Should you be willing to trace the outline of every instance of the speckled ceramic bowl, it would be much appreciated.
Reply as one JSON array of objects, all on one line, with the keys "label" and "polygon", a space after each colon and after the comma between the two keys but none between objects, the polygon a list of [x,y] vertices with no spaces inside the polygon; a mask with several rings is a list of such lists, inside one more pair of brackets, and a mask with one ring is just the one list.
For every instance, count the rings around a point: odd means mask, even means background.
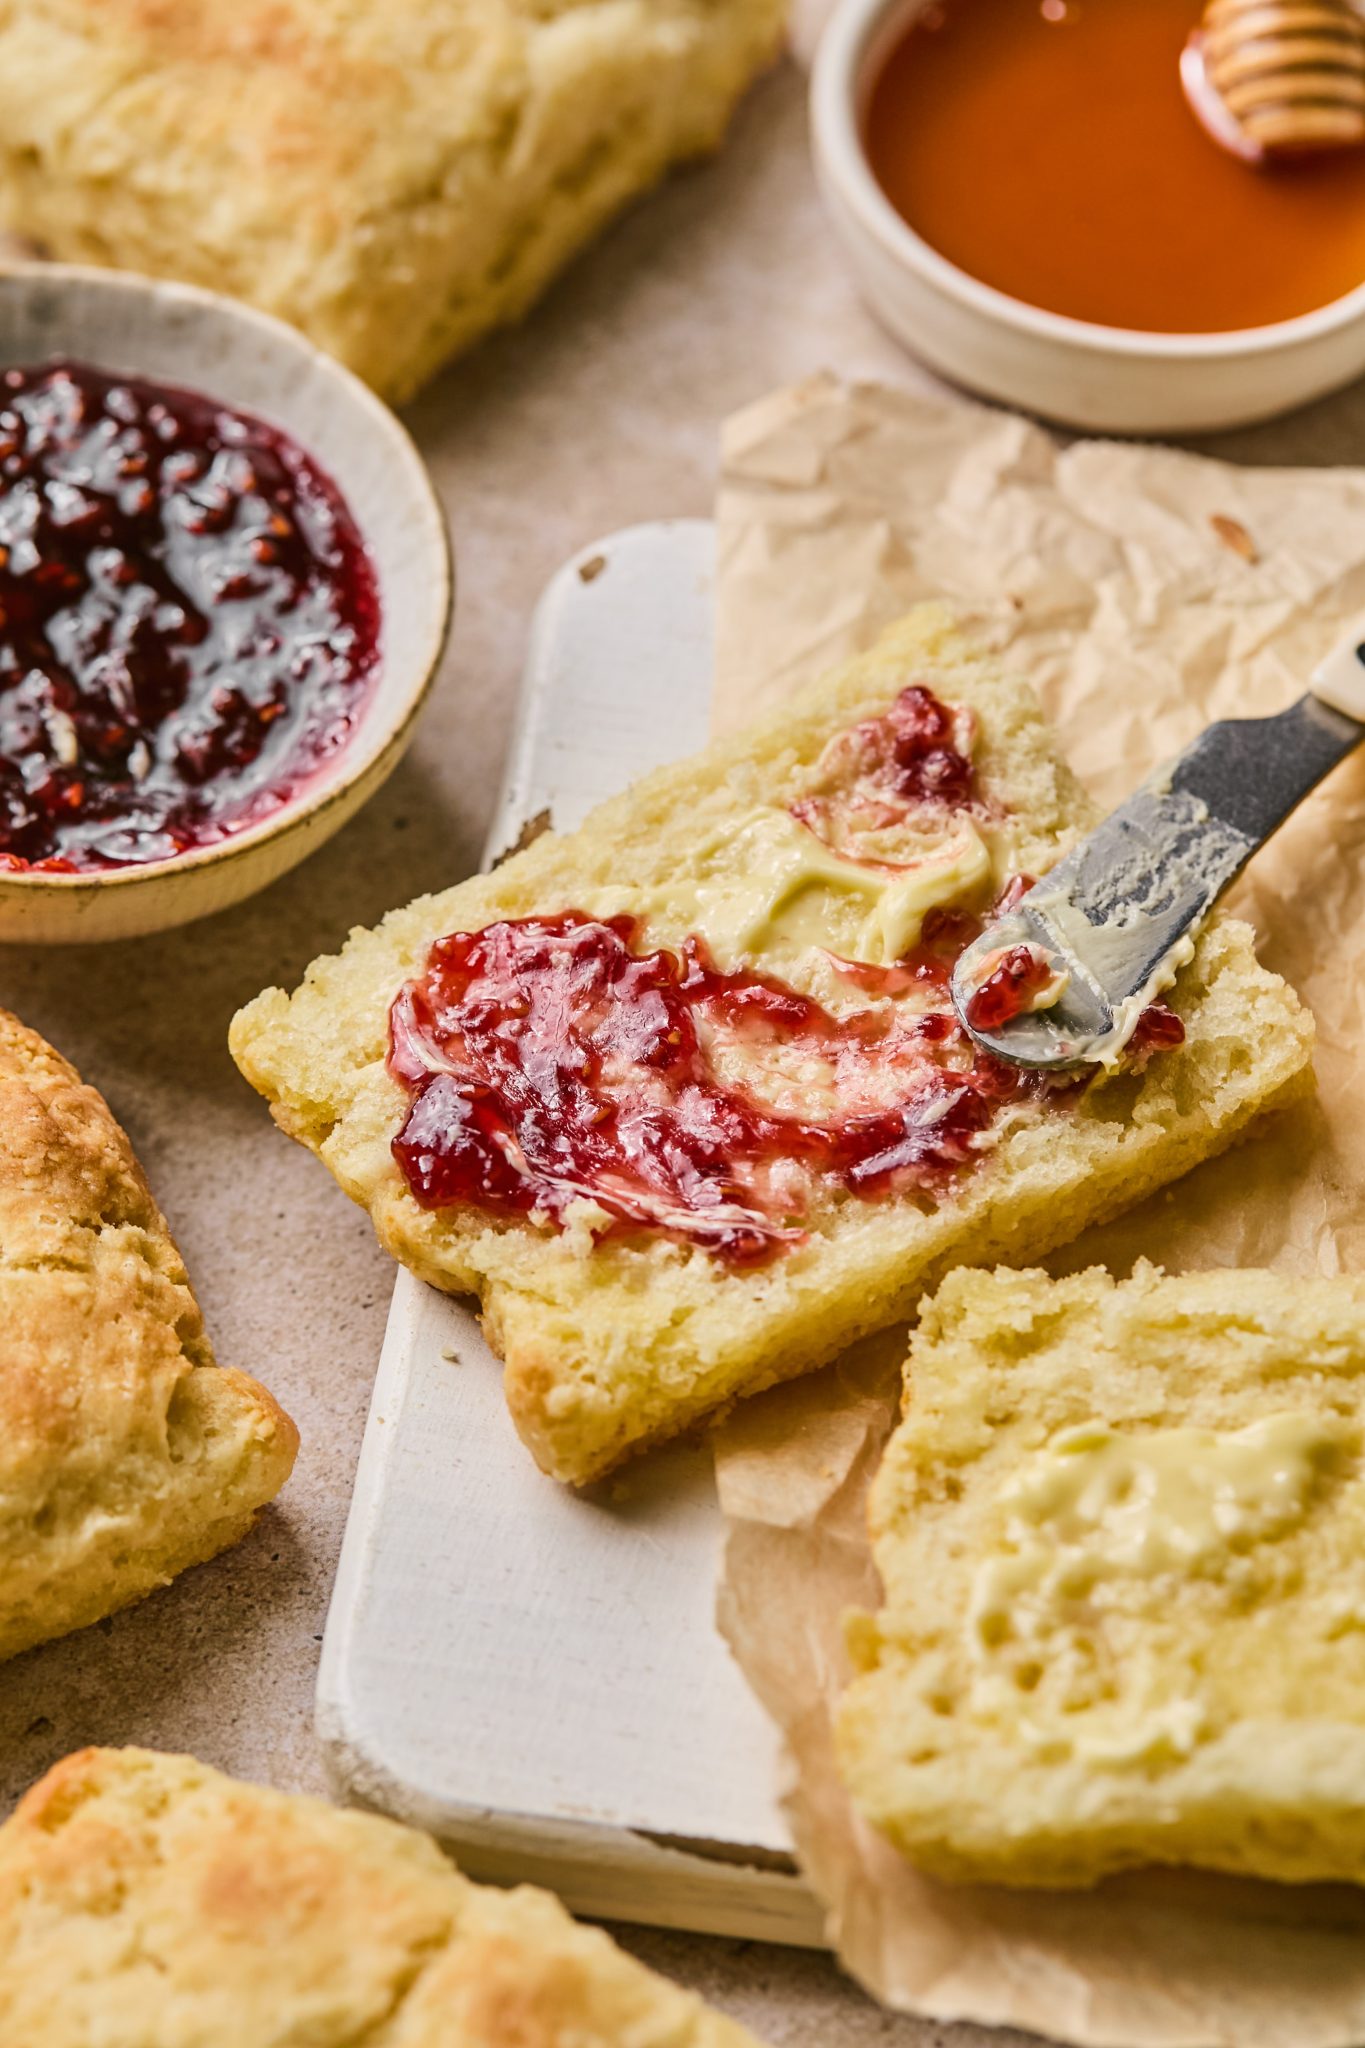
[{"label": "speckled ceramic bowl", "polygon": [[383,783],[402,756],[445,647],[452,602],[452,571],[445,523],[426,469],[403,426],[363,384],[291,328],[235,302],[195,289],[109,272],[35,263],[0,274],[0,369],[59,355],[201,391],[279,426],[320,462],[340,487],[364,536],[377,573],[382,611],[380,677],[349,746],[275,812],[233,837],[162,862],[94,874],[0,873],[0,940],[16,942],[101,942],[165,929],[226,908],[271,883],[335,833]]}]

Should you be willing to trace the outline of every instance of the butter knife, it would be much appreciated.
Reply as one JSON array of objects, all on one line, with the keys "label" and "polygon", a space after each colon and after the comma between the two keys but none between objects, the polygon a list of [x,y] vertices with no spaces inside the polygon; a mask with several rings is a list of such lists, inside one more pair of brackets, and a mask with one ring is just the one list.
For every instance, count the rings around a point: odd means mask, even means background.
[{"label": "butter knife", "polygon": [[[952,998],[958,1017],[978,1045],[1012,1064],[1046,1070],[1117,1060],[1145,1009],[1171,982],[1192,951],[1194,935],[1213,904],[1292,811],[1365,737],[1365,640],[1338,647],[1313,674],[1309,691],[1286,710],[1269,717],[1220,721],[1207,728],[1176,760],[1157,771],[1006,913],[993,921],[959,958],[952,979]],[[981,991],[1000,972],[1037,987],[1030,1006],[998,1023],[982,1023]]]}]

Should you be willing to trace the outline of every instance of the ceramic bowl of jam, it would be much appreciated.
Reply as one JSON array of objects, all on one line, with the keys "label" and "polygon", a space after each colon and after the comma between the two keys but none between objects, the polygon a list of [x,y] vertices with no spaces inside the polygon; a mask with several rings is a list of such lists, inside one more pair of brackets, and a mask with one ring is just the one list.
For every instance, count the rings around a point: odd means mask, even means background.
[{"label": "ceramic bowl of jam", "polygon": [[171,927],[239,902],[295,865],[350,818],[397,765],[438,667],[448,631],[452,582],[446,526],[425,467],[400,423],[360,382],[285,325],[211,293],[112,273],[33,264],[0,276],[0,941],[57,942],[118,939]]},{"label": "ceramic bowl of jam", "polygon": [[1194,118],[1179,86],[1179,52],[1202,12],[1201,0],[842,0],[819,48],[811,83],[815,166],[829,212],[869,303],[894,334],[936,371],[972,390],[1067,424],[1110,432],[1166,433],[1217,429],[1273,416],[1349,381],[1365,369],[1365,150],[1347,150],[1261,168],[1222,151]]}]

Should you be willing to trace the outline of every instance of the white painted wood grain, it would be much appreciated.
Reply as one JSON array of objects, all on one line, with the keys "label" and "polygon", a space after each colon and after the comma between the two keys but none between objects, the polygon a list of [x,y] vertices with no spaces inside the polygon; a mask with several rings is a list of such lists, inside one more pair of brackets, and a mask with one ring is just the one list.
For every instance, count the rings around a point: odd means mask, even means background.
[{"label": "white painted wood grain", "polygon": [[[513,1431],[501,1397],[500,1374],[469,1308],[399,1273],[324,1641],[316,1713],[331,1772],[351,1796],[428,1827],[449,1842],[472,1875],[548,1883],[580,1912],[807,1944],[821,1940],[818,1910],[796,1873],[777,1800],[778,1742],[713,1627],[713,1597],[721,1529],[708,1450],[688,1447],[647,1458],[587,1498],[541,1476]],[[561,829],[647,768],[691,750],[705,738],[711,659],[712,528],[701,521],[637,527],[582,552],[550,584],[533,622],[520,715],[488,852],[495,857],[542,808]]]}]

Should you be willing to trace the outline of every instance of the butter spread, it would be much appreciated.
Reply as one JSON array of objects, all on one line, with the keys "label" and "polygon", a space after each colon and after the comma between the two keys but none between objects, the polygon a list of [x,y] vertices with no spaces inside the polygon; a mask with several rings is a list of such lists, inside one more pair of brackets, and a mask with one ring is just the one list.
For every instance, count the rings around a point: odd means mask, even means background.
[{"label": "butter spread", "polygon": [[1143,1012],[1174,984],[1181,970],[1194,958],[1196,936],[1202,924],[1201,918],[1162,956],[1145,982],[1113,1009],[1110,1030],[1090,1043],[1086,1056],[1109,1072],[1119,1066]]},{"label": "butter spread", "polygon": [[[1112,838],[1112,820],[1099,828],[1104,858],[1102,874],[1078,870],[1075,852],[1035,886],[1027,900],[1030,911],[1044,919],[1060,944],[1113,1006],[1109,1030],[1075,1044],[1076,1054],[1111,1071],[1118,1065],[1145,1009],[1171,985],[1194,954],[1194,942],[1211,905],[1249,849],[1246,836],[1210,814],[1204,801],[1188,792],[1169,790],[1170,766],[1148,780],[1118,815],[1133,812],[1127,845]],[[1163,949],[1158,943],[1154,963],[1140,986],[1115,1002],[1109,992],[1123,987],[1139,964],[1152,957],[1154,941],[1173,927],[1178,935]],[[1074,897],[1078,888],[1086,899],[1086,909]]]},{"label": "butter spread", "polygon": [[893,965],[916,945],[928,912],[988,893],[994,875],[991,854],[972,820],[958,815],[950,839],[922,859],[903,864],[856,861],[841,855],[785,810],[763,807],[754,810],[721,844],[702,849],[707,871],[700,877],[677,877],[653,895],[649,906],[702,935],[722,968],[777,947],[829,946],[855,960],[876,965]]},{"label": "butter spread", "polygon": [[1342,1425],[1328,1417],[1284,1412],[1231,1432],[1179,1427],[1132,1434],[1094,1423],[1067,1429],[1028,1461],[999,1496],[1007,1518],[1003,1546],[977,1569],[969,1609],[973,1646],[982,1654],[1012,1637],[1035,1636],[1064,1619],[1068,1603],[1090,1599],[1105,1582],[1151,1579],[1161,1575],[1215,1576],[1236,1552],[1287,1533],[1303,1522],[1325,1468],[1342,1443]]},{"label": "butter spread", "polygon": [[1096,1684],[1101,1667],[1088,1640],[1107,1593],[1120,1584],[1150,1584],[1166,1576],[1214,1578],[1259,1543],[1285,1536],[1304,1523],[1325,1475],[1348,1440],[1347,1427],[1335,1418],[1282,1412],[1235,1431],[1177,1428],[1125,1433],[1095,1421],[1063,1431],[1024,1464],[999,1495],[1006,1521],[997,1549],[978,1566],[971,1589],[968,1626],[975,1673],[970,1692],[974,1711],[1006,1718],[1030,1749],[1104,1769],[1150,1767],[1189,1756],[1208,1733],[1206,1707],[1198,1697],[1171,1695],[1155,1649],[1128,1645],[1119,1690]]}]

